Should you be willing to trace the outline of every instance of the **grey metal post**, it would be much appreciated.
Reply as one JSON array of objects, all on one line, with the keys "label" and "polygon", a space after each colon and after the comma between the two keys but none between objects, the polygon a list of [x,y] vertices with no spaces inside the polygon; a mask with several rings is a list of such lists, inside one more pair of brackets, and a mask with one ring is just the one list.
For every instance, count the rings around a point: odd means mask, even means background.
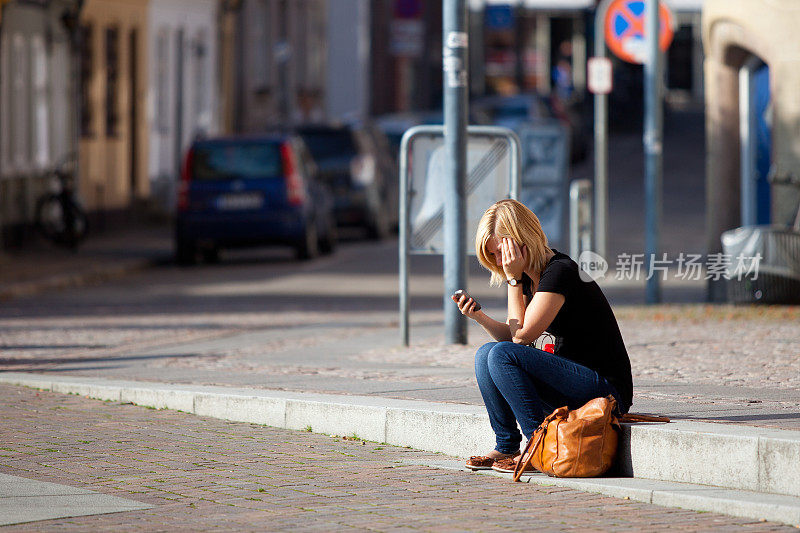
[{"label": "grey metal post", "polygon": [[[661,195],[662,183],[662,140],[663,134],[662,111],[662,84],[661,53],[659,47],[660,24],[659,19],[659,0],[647,0],[645,10],[645,36],[647,55],[644,67],[645,83],[645,117],[644,140],[645,170],[645,264],[649,273],[651,262],[655,259],[660,247],[660,227],[662,215]],[[646,292],[646,302],[650,304],[659,303],[661,298],[660,276],[655,274],[647,279]]]},{"label": "grey metal post", "polygon": [[519,200],[521,184],[521,170],[522,168],[521,145],[519,138],[515,132],[509,130],[508,134],[510,138],[510,164],[512,169],[509,186],[509,197],[515,200]]},{"label": "grey metal post", "polygon": [[468,72],[468,44],[466,0],[443,0],[443,56],[444,123],[445,127],[444,140],[446,156],[444,214],[444,241],[445,245],[444,264],[444,292],[445,341],[450,344],[467,344],[467,326],[466,319],[449,298],[457,289],[466,289],[466,196],[465,192]]},{"label": "grey metal post", "polygon": [[[607,244],[608,185],[608,113],[607,94],[594,94],[594,152],[595,168],[594,185],[595,203],[594,207],[595,219],[594,251],[607,260],[606,256]],[[606,51],[604,22],[611,0],[603,0],[598,6],[595,14],[594,41],[594,57],[606,57]]]},{"label": "grey metal post", "polygon": [[[582,252],[587,250],[591,250],[591,228],[592,208],[591,204],[592,186],[591,180],[583,179],[578,179],[571,182],[569,190],[569,207],[570,257],[577,262]],[[585,201],[587,197],[590,201]],[[586,229],[588,227],[588,236]]]},{"label": "grey metal post", "polygon": [[409,206],[408,152],[408,144],[411,136],[409,131],[402,137],[400,152],[399,187],[399,287],[400,322],[401,341],[404,346],[409,346],[410,341],[409,304],[409,231],[410,227]]}]

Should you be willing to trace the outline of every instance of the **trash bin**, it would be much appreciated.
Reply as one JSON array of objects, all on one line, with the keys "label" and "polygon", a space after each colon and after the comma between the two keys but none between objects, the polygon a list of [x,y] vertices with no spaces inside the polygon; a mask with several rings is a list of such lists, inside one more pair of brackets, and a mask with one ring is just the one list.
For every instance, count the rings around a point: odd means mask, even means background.
[{"label": "trash bin", "polygon": [[[728,272],[727,292],[729,301],[737,303],[794,304],[800,303],[800,231],[796,224],[794,228],[777,226],[747,226],[724,232],[721,237],[724,254],[732,259]],[[746,266],[737,261],[737,257],[753,258],[759,254],[761,259],[755,272],[746,272]]]}]

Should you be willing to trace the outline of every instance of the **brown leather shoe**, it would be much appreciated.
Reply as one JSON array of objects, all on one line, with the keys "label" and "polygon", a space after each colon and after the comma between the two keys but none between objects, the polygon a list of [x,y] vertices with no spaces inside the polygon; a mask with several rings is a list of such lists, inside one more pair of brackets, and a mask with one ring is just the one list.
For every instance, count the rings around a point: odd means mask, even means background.
[{"label": "brown leather shoe", "polygon": [[491,469],[496,459],[488,456],[472,456],[467,460],[465,464],[466,468],[473,470],[486,470]]},{"label": "brown leather shoe", "polygon": [[494,464],[498,461],[513,459],[519,455],[518,451],[516,455],[499,457],[500,458],[495,458],[488,456],[473,456],[469,458],[465,464],[466,468],[473,470],[485,470],[492,469]]},{"label": "brown leather shoe", "polygon": [[[514,473],[520,456],[518,456],[499,459],[495,461],[491,468],[497,472],[506,473]],[[524,472],[534,472],[535,470],[530,464],[525,467]]]}]

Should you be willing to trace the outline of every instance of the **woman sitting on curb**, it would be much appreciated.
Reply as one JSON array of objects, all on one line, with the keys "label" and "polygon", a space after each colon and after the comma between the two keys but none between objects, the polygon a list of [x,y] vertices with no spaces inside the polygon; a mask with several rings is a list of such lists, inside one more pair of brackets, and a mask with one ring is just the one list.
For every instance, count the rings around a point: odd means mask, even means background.
[{"label": "woman sitting on curb", "polygon": [[[528,440],[545,417],[558,407],[566,405],[572,410],[592,399],[613,394],[621,414],[627,412],[632,403],[632,380],[630,362],[617,322],[609,304],[596,282],[579,274],[579,267],[569,256],[550,248],[537,216],[525,206],[514,200],[503,200],[491,206],[482,216],[476,237],[476,250],[479,261],[491,273],[491,285],[508,284],[508,319],[505,323],[494,320],[480,310],[475,311],[476,301],[465,296],[453,297],[463,314],[479,323],[496,342],[487,343],[478,349],[475,360],[476,377],[496,439],[496,448],[484,456],[471,457],[465,465],[472,470],[493,468],[502,472],[513,472],[521,441],[517,422]],[[530,346],[546,329],[555,339],[554,354]]]}]

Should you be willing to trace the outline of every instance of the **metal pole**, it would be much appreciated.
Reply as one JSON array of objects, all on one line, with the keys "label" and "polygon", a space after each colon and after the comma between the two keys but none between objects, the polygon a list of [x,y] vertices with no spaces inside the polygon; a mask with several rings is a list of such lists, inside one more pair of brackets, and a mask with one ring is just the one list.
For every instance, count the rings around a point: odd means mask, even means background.
[{"label": "metal pole", "polygon": [[[659,17],[659,0],[647,0],[645,11],[645,35],[647,55],[644,67],[645,83],[645,119],[644,142],[645,164],[645,264],[649,274],[651,262],[655,259],[660,247],[660,227],[662,215],[661,195],[662,183],[662,140],[663,134],[662,111],[662,84],[661,53],[659,47],[660,22]],[[653,275],[647,280],[646,293],[646,302],[650,304],[659,303],[661,299],[660,275]]]},{"label": "metal pole", "polygon": [[467,344],[467,321],[449,298],[457,289],[466,289],[466,196],[465,192],[468,74],[468,44],[466,0],[443,0],[443,56],[444,123],[445,127],[444,142],[446,152],[444,215],[444,242],[445,246],[444,261],[444,292],[445,339],[448,344]]},{"label": "metal pole", "polygon": [[[582,252],[587,250],[591,250],[591,206],[592,185],[591,181],[585,179],[573,180],[569,189],[569,219],[570,241],[570,257],[577,262]],[[588,228],[588,236],[586,228]]]},{"label": "metal pole", "polygon": [[409,346],[410,341],[409,304],[409,235],[410,219],[408,205],[409,195],[408,162],[408,144],[410,136],[407,132],[402,138],[400,151],[399,190],[399,294],[401,343],[405,346]]},{"label": "metal pole", "polygon": [[[608,117],[607,94],[594,94],[594,154],[595,166],[594,187],[595,236],[594,251],[608,261],[606,257],[607,249],[607,239],[608,187],[607,160],[608,146]],[[594,37],[594,57],[605,58],[606,53],[604,21],[611,0],[604,0],[598,6],[595,14]]]},{"label": "metal pole", "polygon": [[570,190],[569,195],[570,203],[569,207],[570,257],[577,262],[580,250],[579,239],[579,226],[580,216],[579,212],[580,202],[580,183],[576,180],[570,184]]},{"label": "metal pole", "polygon": [[516,133],[509,130],[510,159],[510,163],[512,170],[510,177],[509,189],[509,197],[515,200],[519,200],[522,162],[520,149],[521,143]]}]

